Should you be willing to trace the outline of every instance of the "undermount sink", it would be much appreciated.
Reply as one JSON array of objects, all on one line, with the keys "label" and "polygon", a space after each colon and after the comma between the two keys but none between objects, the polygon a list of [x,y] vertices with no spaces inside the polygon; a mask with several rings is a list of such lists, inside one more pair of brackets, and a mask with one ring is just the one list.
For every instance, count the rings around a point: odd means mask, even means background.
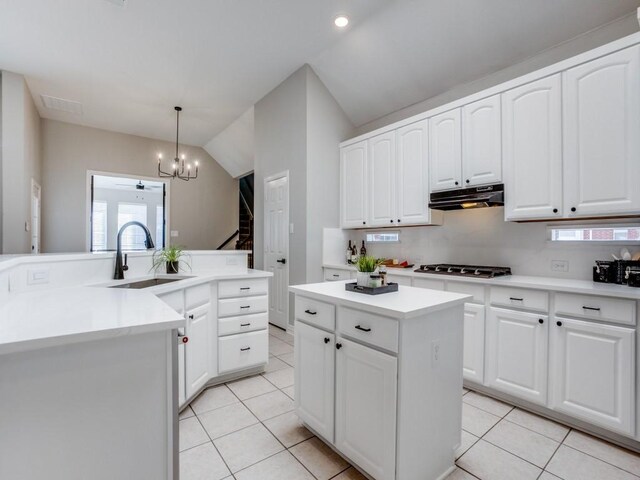
[{"label": "undermount sink", "polygon": [[182,276],[177,278],[156,278],[119,284],[111,286],[110,288],[119,288],[142,289],[147,288],[170,283],[176,282],[191,277],[186,277]]}]

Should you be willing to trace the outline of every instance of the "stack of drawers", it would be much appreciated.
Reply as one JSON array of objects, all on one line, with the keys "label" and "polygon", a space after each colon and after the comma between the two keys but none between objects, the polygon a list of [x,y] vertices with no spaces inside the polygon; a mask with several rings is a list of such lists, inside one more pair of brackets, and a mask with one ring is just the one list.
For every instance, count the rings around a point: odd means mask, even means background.
[{"label": "stack of drawers", "polygon": [[260,365],[267,363],[268,359],[268,279],[248,279],[220,281],[218,285],[218,311],[219,373],[225,373]]}]

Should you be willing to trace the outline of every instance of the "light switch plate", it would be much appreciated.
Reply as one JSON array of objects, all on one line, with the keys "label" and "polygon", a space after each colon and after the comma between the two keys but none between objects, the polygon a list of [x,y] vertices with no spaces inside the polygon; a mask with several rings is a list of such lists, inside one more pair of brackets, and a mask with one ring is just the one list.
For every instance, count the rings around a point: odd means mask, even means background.
[{"label": "light switch plate", "polygon": [[552,260],[551,263],[551,271],[558,272],[565,272],[565,273],[569,271],[569,262],[564,260]]},{"label": "light switch plate", "polygon": [[173,238],[175,238],[179,236],[179,231],[175,230],[171,230],[170,235]]},{"label": "light switch plate", "polygon": [[38,269],[28,269],[27,274],[27,284],[30,285],[49,284],[49,268],[40,268]]}]

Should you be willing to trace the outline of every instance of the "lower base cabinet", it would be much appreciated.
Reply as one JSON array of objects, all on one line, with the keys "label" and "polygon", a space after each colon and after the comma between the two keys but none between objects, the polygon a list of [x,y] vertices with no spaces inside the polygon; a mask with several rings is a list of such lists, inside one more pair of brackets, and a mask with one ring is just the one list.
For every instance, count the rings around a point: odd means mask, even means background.
[{"label": "lower base cabinet", "polygon": [[210,346],[212,335],[211,333],[210,304],[206,304],[187,312],[185,332],[189,340],[185,347],[185,367],[186,398],[190,397],[203,387],[213,374],[211,370],[211,350]]},{"label": "lower base cabinet", "polygon": [[635,423],[635,348],[635,333],[634,329],[565,318],[556,318],[551,328],[551,363],[550,373],[551,395],[550,407],[556,410],[623,434],[633,435]]},{"label": "lower base cabinet", "polygon": [[484,382],[484,355],[485,333],[485,306],[476,304],[466,303],[464,313],[464,332],[463,355],[463,378],[481,384]]},{"label": "lower base cabinet", "polygon": [[397,365],[397,358],[342,338],[338,337],[336,347],[340,346],[336,354],[336,387],[335,444],[338,449],[376,479],[391,480],[395,478],[396,431]]}]

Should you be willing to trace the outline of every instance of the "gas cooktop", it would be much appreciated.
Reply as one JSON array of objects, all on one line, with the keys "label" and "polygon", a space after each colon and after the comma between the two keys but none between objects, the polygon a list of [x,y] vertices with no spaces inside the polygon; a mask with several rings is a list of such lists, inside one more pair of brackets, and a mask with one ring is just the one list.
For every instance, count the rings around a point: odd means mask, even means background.
[{"label": "gas cooktop", "polygon": [[484,266],[470,265],[442,264],[434,264],[430,265],[422,265],[414,271],[418,273],[441,274],[477,278],[493,278],[498,276],[511,275],[511,269],[507,267]]}]

